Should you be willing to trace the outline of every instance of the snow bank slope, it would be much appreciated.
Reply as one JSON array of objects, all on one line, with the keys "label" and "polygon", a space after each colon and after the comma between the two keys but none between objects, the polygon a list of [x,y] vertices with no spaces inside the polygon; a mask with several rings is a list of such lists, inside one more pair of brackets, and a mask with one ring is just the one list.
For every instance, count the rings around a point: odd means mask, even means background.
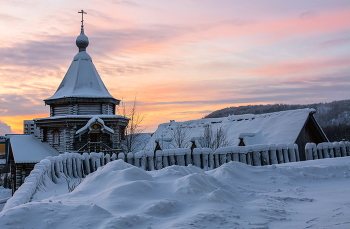
[{"label": "snow bank slope", "polygon": [[207,172],[193,166],[172,166],[156,171],[148,172],[128,164],[120,160],[112,162],[91,174],[71,193],[21,205],[0,213],[0,228],[143,228],[286,228],[303,228],[307,227],[334,228],[348,228],[350,224],[350,157],[345,157],[259,167],[254,167],[236,162],[230,162],[214,170]]}]

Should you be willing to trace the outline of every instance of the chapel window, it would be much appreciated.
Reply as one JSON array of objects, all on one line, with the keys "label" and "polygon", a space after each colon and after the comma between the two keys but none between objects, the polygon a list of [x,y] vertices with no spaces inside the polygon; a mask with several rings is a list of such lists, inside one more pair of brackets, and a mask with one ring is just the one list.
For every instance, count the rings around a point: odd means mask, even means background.
[{"label": "chapel window", "polygon": [[59,144],[59,133],[60,132],[57,131],[53,132],[53,144]]}]

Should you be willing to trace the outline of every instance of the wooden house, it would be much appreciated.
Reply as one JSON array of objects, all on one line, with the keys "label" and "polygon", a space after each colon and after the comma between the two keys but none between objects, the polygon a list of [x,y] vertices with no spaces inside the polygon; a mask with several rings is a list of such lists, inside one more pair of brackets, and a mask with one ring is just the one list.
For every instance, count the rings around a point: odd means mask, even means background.
[{"label": "wooden house", "polygon": [[219,133],[225,138],[222,146],[244,146],[260,144],[284,144],[295,143],[299,146],[300,159],[305,161],[305,145],[309,142],[319,143],[328,141],[326,136],[318,124],[313,115],[316,111],[309,108],[285,111],[256,115],[251,114],[241,115],[233,115],[221,118],[211,118],[187,121],[185,122],[172,122],[160,124],[158,128],[144,149],[149,150],[174,148],[178,148],[180,139],[182,142],[182,147],[186,147],[190,148],[197,147],[207,147],[207,144],[203,143],[208,141],[208,130],[213,136],[209,136],[214,140],[215,133]]},{"label": "wooden house", "polygon": [[7,135],[8,141],[9,142],[8,146],[7,159],[6,157],[7,162],[10,166],[10,172],[12,176],[13,182],[13,191],[17,190],[24,181],[25,177],[27,177],[33,169],[36,163],[37,163],[49,156],[55,156],[60,155],[58,151],[47,143],[41,141],[33,135]]},{"label": "wooden house", "polygon": [[80,34],[75,41],[79,51],[75,56],[67,72],[57,90],[51,97],[44,100],[45,104],[50,106],[50,117],[44,118],[34,119],[33,127],[38,128],[38,137],[27,130],[27,135],[9,135],[9,152],[7,156],[7,161],[10,165],[14,181],[14,191],[22,184],[25,177],[28,176],[36,163],[48,156],[52,156],[67,152],[76,152],[80,153],[89,152],[102,152],[106,154],[110,154],[121,151],[121,141],[124,136],[124,131],[128,123],[129,119],[123,116],[116,115],[116,105],[119,105],[120,100],[116,99],[109,93],[95,67],[90,56],[86,51],[89,42],[88,38],[84,33],[84,25],[82,24]]},{"label": "wooden house", "polygon": [[54,95],[49,98],[44,100],[46,105],[50,105],[50,117],[46,118],[34,119],[36,127],[40,129],[40,140],[48,143],[61,153],[66,152],[102,152],[111,154],[121,150],[121,141],[124,135],[124,131],[128,123],[129,119],[123,116],[116,115],[116,106],[121,101],[116,99],[109,93],[95,67],[90,56],[86,51],[89,42],[88,38],[84,33],[84,27],[82,24],[81,29],[81,33],[77,38],[76,42],[79,52],[75,55],[71,64],[66,74]]}]

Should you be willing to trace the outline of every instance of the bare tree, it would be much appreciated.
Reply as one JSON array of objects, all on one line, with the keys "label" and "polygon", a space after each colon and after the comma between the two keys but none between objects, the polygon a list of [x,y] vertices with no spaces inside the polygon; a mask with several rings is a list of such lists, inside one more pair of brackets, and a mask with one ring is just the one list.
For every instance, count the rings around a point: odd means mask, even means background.
[{"label": "bare tree", "polygon": [[224,131],[222,127],[223,126],[221,126],[215,130],[212,129],[214,128],[210,125],[206,125],[205,127],[204,125],[204,130],[199,140],[202,147],[211,148],[212,150],[216,150],[218,148],[228,146],[230,145],[230,141],[228,140],[227,135]]},{"label": "bare tree", "polygon": [[171,133],[172,140],[173,138],[172,145],[176,148],[186,148],[190,143],[190,132],[189,134],[190,129],[186,126],[177,125],[173,130]]},{"label": "bare tree", "polygon": [[137,106],[137,101],[135,96],[133,103],[133,104],[128,110],[126,107],[124,102],[122,102],[122,116],[127,117],[130,119],[127,126],[126,126],[124,134],[125,137],[122,141],[122,145],[125,151],[128,152],[133,152],[137,150],[142,143],[142,138],[141,134],[144,132],[145,128],[142,128],[141,125],[142,122],[146,116],[145,114],[142,114],[142,112],[138,111]]}]

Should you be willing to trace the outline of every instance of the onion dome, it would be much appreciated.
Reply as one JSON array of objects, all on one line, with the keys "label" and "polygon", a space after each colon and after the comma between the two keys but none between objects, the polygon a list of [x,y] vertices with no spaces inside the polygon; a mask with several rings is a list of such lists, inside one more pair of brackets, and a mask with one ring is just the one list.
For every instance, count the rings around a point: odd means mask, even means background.
[{"label": "onion dome", "polygon": [[85,26],[81,25],[81,32],[79,36],[78,36],[76,40],[76,44],[79,49],[79,52],[86,51],[87,46],[89,45],[89,41],[87,36],[84,33],[84,27]]}]

